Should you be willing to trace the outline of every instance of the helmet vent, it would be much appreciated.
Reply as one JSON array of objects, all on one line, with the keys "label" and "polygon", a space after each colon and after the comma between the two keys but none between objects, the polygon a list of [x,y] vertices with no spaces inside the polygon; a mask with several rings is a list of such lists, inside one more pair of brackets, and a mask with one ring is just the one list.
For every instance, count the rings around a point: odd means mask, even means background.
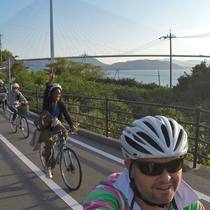
[{"label": "helmet vent", "polygon": [[136,149],[137,151],[148,154],[152,154],[151,153],[138,144],[130,138],[127,136],[125,136],[125,139],[128,144],[132,147]]},{"label": "helmet vent", "polygon": [[[132,155],[123,145],[121,149],[126,153],[126,156],[132,156]],[[136,155],[135,153],[134,155]]]},{"label": "helmet vent", "polygon": [[180,144],[180,142],[183,136],[183,130],[181,129],[179,133],[179,134],[176,145],[174,149],[174,151],[177,149]]},{"label": "helmet vent", "polygon": [[174,126],[171,120],[169,121],[171,126],[173,138],[174,136]]},{"label": "helmet vent", "polygon": [[168,132],[165,125],[162,124],[161,127],[161,129],[165,139],[165,141],[168,147],[170,147],[170,139],[168,133]]},{"label": "helmet vent", "polygon": [[156,149],[162,152],[163,152],[162,148],[151,138],[146,134],[142,132],[138,132],[137,134],[151,145]]},{"label": "helmet vent", "polygon": [[143,144],[145,144],[138,136],[134,135],[133,134],[134,139]]},{"label": "helmet vent", "polygon": [[159,136],[154,128],[149,122],[145,121],[144,120],[144,124],[148,126],[156,135],[159,139]]}]

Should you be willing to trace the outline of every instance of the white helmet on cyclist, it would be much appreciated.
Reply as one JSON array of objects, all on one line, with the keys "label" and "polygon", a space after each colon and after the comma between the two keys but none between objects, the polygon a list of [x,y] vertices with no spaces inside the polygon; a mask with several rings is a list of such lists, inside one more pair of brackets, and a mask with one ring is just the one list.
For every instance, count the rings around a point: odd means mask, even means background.
[{"label": "white helmet on cyclist", "polygon": [[62,89],[61,85],[57,83],[53,83],[49,91],[50,94],[53,90],[57,89],[60,89],[62,92]]},{"label": "white helmet on cyclist", "polygon": [[1,78],[0,80],[0,84],[2,84],[3,86],[4,82]]},{"label": "white helmet on cyclist", "polygon": [[18,88],[19,90],[20,87],[18,83],[13,83],[12,86],[12,88]]},{"label": "white helmet on cyclist", "polygon": [[187,134],[183,127],[173,119],[162,116],[147,116],[140,119],[136,120],[132,123],[131,127],[126,127],[122,133],[121,138],[121,145],[123,154],[126,159],[151,158],[175,157],[183,155],[187,153],[188,147],[188,141]]}]

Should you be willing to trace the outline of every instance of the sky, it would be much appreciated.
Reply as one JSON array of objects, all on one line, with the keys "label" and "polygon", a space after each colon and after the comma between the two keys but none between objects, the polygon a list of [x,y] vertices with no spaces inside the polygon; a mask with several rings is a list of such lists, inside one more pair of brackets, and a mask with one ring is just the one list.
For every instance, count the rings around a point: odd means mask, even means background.
[{"label": "sky", "polygon": [[[53,0],[54,26],[54,34],[55,56],[73,56],[85,54],[91,55],[120,54],[169,54],[169,40],[159,39],[160,37],[165,36],[170,32],[177,37],[172,39],[172,49],[174,54],[210,55],[210,16],[207,9],[210,8],[210,0],[122,0]],[[50,56],[49,15],[49,0],[0,0],[0,32],[2,35],[2,48],[10,51],[21,58],[41,58]],[[106,63],[112,63],[124,59],[113,59],[100,59]]]}]

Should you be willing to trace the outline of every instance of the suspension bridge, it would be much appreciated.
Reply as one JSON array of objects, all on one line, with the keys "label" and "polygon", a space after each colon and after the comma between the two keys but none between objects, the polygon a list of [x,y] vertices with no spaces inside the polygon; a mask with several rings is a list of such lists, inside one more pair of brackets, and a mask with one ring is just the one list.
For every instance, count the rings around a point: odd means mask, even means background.
[{"label": "suspension bridge", "polygon": [[[75,59],[92,58],[105,59],[157,58],[170,58],[170,87],[172,84],[172,58],[195,58],[208,59],[210,55],[194,49],[189,53],[193,46],[187,44],[183,44],[183,40],[201,38],[210,38],[210,33],[203,33],[194,35],[180,36],[171,35],[171,31],[167,36],[154,36],[154,34],[144,37],[144,43],[139,45],[140,34],[134,31],[135,25],[124,19],[121,19],[112,14],[108,13],[99,9],[86,2],[81,6],[78,2],[71,5],[72,1],[66,1],[67,5],[59,3],[54,9],[54,13],[56,14],[55,8],[63,9],[65,6],[71,8],[71,12],[63,10],[62,17],[55,18],[53,23],[53,5],[50,6],[51,16],[48,22],[49,6],[47,1],[37,0],[31,3],[14,16],[7,21],[0,24],[0,50],[7,49],[19,56],[19,59],[25,61],[48,60],[51,62],[58,58]],[[90,135],[71,136],[71,145],[79,155],[80,160],[82,164],[83,176],[82,186],[78,191],[70,192],[63,184],[58,170],[54,170],[54,176],[53,180],[46,179],[43,173],[38,153],[33,151],[29,145],[29,141],[32,137],[34,131],[33,118],[29,118],[30,124],[30,139],[22,139],[18,133],[14,134],[10,132],[8,118],[8,113],[0,112],[0,191],[1,209],[13,210],[34,209],[82,209],[82,201],[97,181],[105,177],[110,173],[122,170],[123,166],[123,162],[119,146],[114,142],[99,136],[94,137]],[[210,209],[210,195],[209,168],[201,166],[194,170],[187,166],[183,176],[195,190],[201,198],[207,209]],[[86,22],[87,18],[80,19],[78,15],[83,13],[88,14],[90,19],[88,27]],[[123,26],[124,30],[120,30],[118,34],[113,33],[116,26]],[[102,17],[103,22],[98,25],[95,21],[98,17]],[[182,51],[177,50],[176,46],[180,45],[180,42],[183,46]],[[130,37],[130,39],[125,41],[125,37]],[[92,29],[99,28],[96,32]],[[93,140],[97,137],[97,141]]]}]

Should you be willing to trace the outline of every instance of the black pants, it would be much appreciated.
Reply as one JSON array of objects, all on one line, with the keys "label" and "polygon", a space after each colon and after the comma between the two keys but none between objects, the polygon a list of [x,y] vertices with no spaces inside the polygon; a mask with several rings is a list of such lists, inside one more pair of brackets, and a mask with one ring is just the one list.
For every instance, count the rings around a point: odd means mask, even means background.
[{"label": "black pants", "polygon": [[[45,157],[45,161],[46,167],[48,167],[52,166],[53,156],[53,149],[57,141],[58,142],[60,140],[58,136],[59,135],[52,135],[52,133],[48,130],[46,129],[41,132],[39,141],[40,143],[43,142],[45,143],[45,150],[43,156]],[[64,129],[65,131],[65,127],[62,125],[57,125],[56,128],[56,130]],[[68,133],[66,131],[66,138]]]}]

